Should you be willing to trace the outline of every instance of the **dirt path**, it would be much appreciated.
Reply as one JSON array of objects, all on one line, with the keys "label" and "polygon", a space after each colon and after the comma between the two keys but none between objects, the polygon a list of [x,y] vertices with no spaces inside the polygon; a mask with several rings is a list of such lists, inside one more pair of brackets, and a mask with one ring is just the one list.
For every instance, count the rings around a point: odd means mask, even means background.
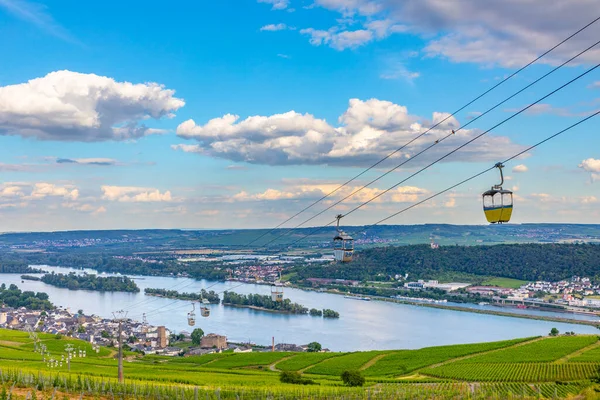
[{"label": "dirt path", "polygon": [[433,368],[437,367],[451,363],[471,358],[482,355],[496,352],[525,345],[536,342],[547,338],[545,337],[541,337],[523,342],[510,346],[492,350],[471,354],[464,356],[459,357],[448,360],[435,364],[430,365],[422,368],[416,371],[419,371],[425,368]]},{"label": "dirt path", "polygon": [[278,360],[275,362],[269,365],[269,369],[274,372],[280,372],[280,370],[276,369],[276,365],[279,363],[289,359],[295,356],[295,354],[293,355],[291,355]]},{"label": "dirt path", "polygon": [[381,354],[376,356],[370,360],[365,364],[358,369],[360,370],[365,370],[373,365],[382,358],[389,354],[389,353],[385,354]]},{"label": "dirt path", "polygon": [[576,357],[589,350],[596,349],[594,348],[600,347],[600,341],[597,341],[597,342],[591,345],[578,350],[563,357],[559,359],[554,362],[556,364],[561,364],[565,363],[571,359],[572,358]]}]

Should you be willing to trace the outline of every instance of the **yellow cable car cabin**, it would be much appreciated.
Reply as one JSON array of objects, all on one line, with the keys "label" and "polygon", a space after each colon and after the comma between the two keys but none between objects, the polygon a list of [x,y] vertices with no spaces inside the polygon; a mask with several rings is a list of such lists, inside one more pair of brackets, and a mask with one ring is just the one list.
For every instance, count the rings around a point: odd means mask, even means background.
[{"label": "yellow cable car cabin", "polygon": [[344,216],[340,214],[336,217],[337,219],[337,235],[333,238],[334,246],[334,256],[335,260],[344,263],[352,261],[353,255],[353,238],[344,232],[339,228],[339,221]]},{"label": "yellow cable car cabin", "polygon": [[513,205],[513,194],[510,190],[506,190],[501,187],[504,182],[502,168],[505,166],[499,163],[494,166],[499,169],[501,180],[500,184],[494,186],[489,190],[482,194],[484,212],[488,222],[493,223],[500,223],[498,224],[509,222],[512,215]]}]

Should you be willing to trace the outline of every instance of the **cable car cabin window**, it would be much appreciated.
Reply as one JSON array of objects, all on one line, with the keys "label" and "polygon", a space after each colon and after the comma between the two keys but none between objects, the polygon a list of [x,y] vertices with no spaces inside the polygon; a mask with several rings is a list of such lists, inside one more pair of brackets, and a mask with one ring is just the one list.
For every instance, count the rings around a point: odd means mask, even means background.
[{"label": "cable car cabin window", "polygon": [[505,206],[512,206],[513,202],[513,194],[510,192],[506,193],[502,193],[502,204]]},{"label": "cable car cabin window", "polygon": [[513,200],[512,192],[507,190],[491,190],[483,193],[483,198],[484,212],[487,220],[491,223],[502,223],[509,222],[512,214]]}]

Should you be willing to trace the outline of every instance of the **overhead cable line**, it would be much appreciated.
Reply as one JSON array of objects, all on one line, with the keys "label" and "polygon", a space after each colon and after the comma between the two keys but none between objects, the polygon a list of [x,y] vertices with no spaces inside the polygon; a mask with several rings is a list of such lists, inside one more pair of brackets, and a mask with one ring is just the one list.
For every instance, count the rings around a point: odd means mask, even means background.
[{"label": "overhead cable line", "polygon": [[480,99],[506,82],[562,45],[595,23],[600,20],[600,16],[596,18],[566,38],[505,78],[475,98],[441,120],[397,149],[387,155],[366,169],[345,182],[330,192],[320,198],[268,231],[260,235],[245,245],[247,247],[276,230],[285,224],[314,206],[337,192],[341,189],[371,170],[402,150],[406,147],[443,123]]},{"label": "overhead cable line", "polygon": [[[169,303],[167,304],[155,309],[150,311],[147,313],[145,313],[146,317],[150,315],[160,314],[168,311],[172,311],[176,309],[182,308],[186,306],[189,306],[189,303],[194,301],[178,299],[174,299]],[[228,288],[216,293],[218,295],[223,293],[226,291],[232,290],[241,286],[245,285],[245,283],[241,283],[237,285],[230,288]],[[176,303],[181,301],[186,302],[186,304],[169,309],[165,310],[164,309]],[[162,310],[164,311],[159,312],[157,311]]]},{"label": "overhead cable line", "polygon": [[[349,215],[397,187],[408,180],[424,171],[480,138],[499,126],[500,126],[507,122],[554,94],[590,73],[599,67],[600,67],[600,63],[599,63],[580,74],[566,83],[513,114],[495,125],[491,128],[474,137],[468,141],[417,171],[406,178],[366,201],[355,207],[344,215],[345,216]],[[338,220],[334,220],[326,225],[315,229],[304,236],[288,245],[292,245],[310,236],[324,228],[331,225]],[[451,134],[439,140],[439,142],[448,138]],[[435,143],[424,150],[424,151],[436,145],[438,143]]]},{"label": "overhead cable line", "polygon": [[437,145],[444,140],[460,131],[505,103],[531,87],[582,55],[598,45],[600,41],[598,41],[587,48],[556,67],[516,92],[479,115],[464,125],[454,130],[446,136],[436,141],[421,151],[374,179],[329,206],[296,226],[284,232],[264,245],[265,246],[276,241],[282,237],[287,235],[296,229],[307,223],[351,197],[383,178]]},{"label": "overhead cable line", "polygon": [[[466,179],[443,190],[395,213],[371,225],[362,228],[362,230],[369,229],[411,209],[455,188],[480,176],[488,172],[497,168],[495,163],[495,165],[480,172]],[[501,162],[501,164],[505,164],[541,145],[574,128],[579,125],[600,114],[600,109],[592,114],[584,118],[564,129],[550,136]]]},{"label": "overhead cable line", "polygon": [[[309,205],[275,227],[249,242],[243,247],[247,247],[276,230],[291,220],[337,192],[344,187],[399,152],[455,115],[480,99],[506,82],[559,47],[600,20],[599,16],[569,36],[505,78],[475,98],[441,120],[414,138],[363,171]],[[142,300],[140,303],[129,306],[131,308],[157,300],[156,298],[151,300]],[[312,218],[293,228],[293,230],[308,222],[325,211],[323,210]],[[279,239],[281,235],[279,236],[262,246],[265,246]],[[175,284],[170,290],[177,288],[180,284]],[[469,123],[471,123],[484,115],[480,115]],[[466,128],[467,124],[459,129]],[[371,181],[367,186],[373,183],[375,181]],[[360,190],[365,189],[364,185]],[[327,210],[332,208],[328,206]],[[186,284],[184,287],[190,286]],[[389,171],[386,175],[392,171]]]}]

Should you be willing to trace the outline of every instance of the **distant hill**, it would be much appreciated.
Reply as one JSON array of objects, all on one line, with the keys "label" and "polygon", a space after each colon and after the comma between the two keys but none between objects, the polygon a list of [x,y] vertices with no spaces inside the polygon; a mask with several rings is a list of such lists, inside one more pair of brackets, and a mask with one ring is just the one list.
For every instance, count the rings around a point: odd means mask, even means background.
[{"label": "distant hill", "polygon": [[[202,247],[237,249],[256,249],[268,243],[266,250],[277,251],[288,247],[292,242],[299,241],[292,247],[306,249],[329,248],[335,229],[331,227],[319,229],[313,227],[294,230],[280,229],[270,232],[266,229],[216,230],[121,230],[10,233],[0,234],[0,249],[33,249],[96,248],[106,251],[152,251],[186,249]],[[450,225],[444,224],[427,224],[423,225],[386,225],[372,227],[350,226],[342,228],[354,237],[358,249],[390,245],[427,244],[432,240],[441,245],[480,245],[518,243],[600,242],[600,225],[563,224]],[[249,246],[246,245],[264,234],[266,235]]]},{"label": "distant hill", "polygon": [[378,276],[389,276],[409,274],[412,278],[437,279],[446,276],[458,276],[461,280],[460,274],[475,276],[497,276],[530,281],[541,280],[555,281],[576,276],[584,276],[600,280],[600,245],[590,244],[504,244],[493,246],[442,246],[437,249],[431,249],[428,245],[394,246],[367,249],[356,253],[354,261],[348,264],[314,265],[297,268],[298,277],[303,279],[310,277],[351,279],[355,280],[372,279]]}]

